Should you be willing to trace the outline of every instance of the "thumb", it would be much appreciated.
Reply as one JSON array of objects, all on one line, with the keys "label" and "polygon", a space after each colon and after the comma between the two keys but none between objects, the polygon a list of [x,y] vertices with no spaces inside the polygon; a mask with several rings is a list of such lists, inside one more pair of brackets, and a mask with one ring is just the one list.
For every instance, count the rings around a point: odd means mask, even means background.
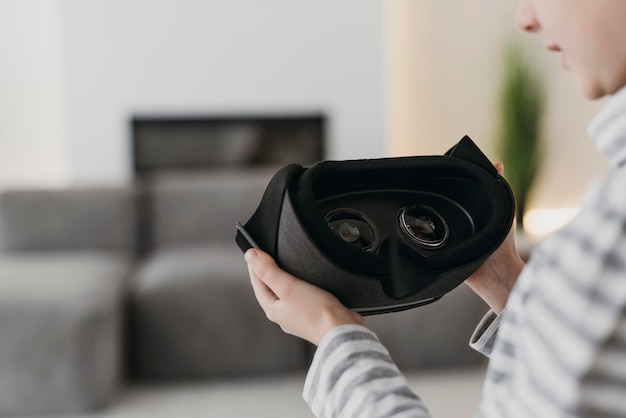
[{"label": "thumb", "polygon": [[281,269],[270,255],[258,249],[250,249],[245,254],[245,259],[251,272],[253,273],[255,277],[268,287],[275,295],[280,297],[281,291],[293,278],[292,276]]}]

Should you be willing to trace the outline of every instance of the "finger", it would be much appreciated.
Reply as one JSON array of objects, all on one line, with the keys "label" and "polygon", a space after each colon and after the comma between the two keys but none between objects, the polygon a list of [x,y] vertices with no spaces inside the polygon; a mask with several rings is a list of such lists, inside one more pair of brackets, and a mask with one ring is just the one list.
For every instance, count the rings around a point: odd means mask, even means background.
[{"label": "finger", "polygon": [[251,249],[246,252],[245,257],[252,276],[253,275],[261,282],[279,299],[288,291],[289,287],[293,282],[295,278],[278,267],[273,258],[268,254],[262,251],[255,249]]},{"label": "finger", "polygon": [[280,301],[276,295],[262,282],[258,280],[258,278],[251,277],[252,288],[259,305],[266,315],[268,319],[272,318],[277,303]]},{"label": "finger", "polygon": [[499,162],[495,162],[494,165],[498,172],[501,176],[504,176],[504,166],[503,162],[497,161]]},{"label": "finger", "polygon": [[[248,270],[253,291],[256,298],[259,304],[268,317],[269,317],[272,307],[278,299],[278,298],[270,288],[263,282],[258,278],[253,268],[252,267],[252,263],[248,263]],[[246,260],[250,257],[246,253]]]},{"label": "finger", "polygon": [[269,304],[279,299],[274,292],[264,283],[249,269],[251,283],[254,293],[258,301],[263,305]]}]

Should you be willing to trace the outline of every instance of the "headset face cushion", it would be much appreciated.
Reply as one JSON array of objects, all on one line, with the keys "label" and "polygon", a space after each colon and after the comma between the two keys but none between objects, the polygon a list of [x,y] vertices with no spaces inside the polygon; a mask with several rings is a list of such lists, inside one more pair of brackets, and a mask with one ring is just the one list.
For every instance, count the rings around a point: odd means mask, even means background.
[{"label": "headset face cushion", "polygon": [[[511,188],[467,135],[444,155],[345,161],[323,161],[306,168],[296,165],[285,166],[270,182],[259,206],[244,228],[261,249],[273,256],[281,268],[332,293],[348,307],[364,314],[375,314],[412,308],[437,300],[468,278],[504,240],[512,224],[515,204]],[[235,239],[243,252],[252,246],[239,231]]]}]

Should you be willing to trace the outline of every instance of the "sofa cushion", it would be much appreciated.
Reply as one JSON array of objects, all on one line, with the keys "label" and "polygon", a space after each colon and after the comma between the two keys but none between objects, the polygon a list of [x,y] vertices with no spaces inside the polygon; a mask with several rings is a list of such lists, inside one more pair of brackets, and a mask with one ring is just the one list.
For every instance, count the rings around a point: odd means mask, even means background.
[{"label": "sofa cushion", "polygon": [[86,252],[2,255],[0,260],[0,415],[17,414],[54,413],[85,410],[102,406],[109,402],[115,394],[120,378],[121,352],[121,312],[124,281],[128,274],[129,264],[126,259],[101,253]]},{"label": "sofa cushion", "polygon": [[164,250],[155,253],[141,268],[134,280],[132,293],[134,349],[133,363],[136,376],[143,378],[162,378],[175,379],[282,372],[303,369],[305,360],[305,345],[301,340],[283,333],[278,327],[267,320],[253,295],[242,253],[232,245],[202,245]]},{"label": "sofa cushion", "polygon": [[152,236],[148,238],[147,248],[155,249],[173,247],[190,244],[207,244],[213,242],[231,242],[234,238],[234,223],[247,221],[256,208],[271,177],[276,171],[274,167],[269,168],[229,169],[217,169],[195,174],[173,173],[154,176],[148,193],[150,222],[152,226],[149,230]]},{"label": "sofa cushion", "polygon": [[136,230],[135,223],[135,193],[129,188],[77,188],[58,190],[14,190],[3,193],[0,197],[0,247],[5,250],[56,250],[87,249],[113,251],[128,254],[134,251]]}]

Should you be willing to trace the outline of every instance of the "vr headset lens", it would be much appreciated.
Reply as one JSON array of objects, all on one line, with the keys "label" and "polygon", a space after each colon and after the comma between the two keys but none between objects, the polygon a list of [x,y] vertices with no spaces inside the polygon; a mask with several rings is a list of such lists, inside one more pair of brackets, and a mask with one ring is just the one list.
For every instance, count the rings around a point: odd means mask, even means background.
[{"label": "vr headset lens", "polygon": [[329,227],[341,240],[352,245],[356,248],[367,251],[371,251],[377,249],[378,239],[378,234],[372,222],[363,214],[357,210],[345,208],[338,208],[330,211],[325,215],[325,219]]},{"label": "vr headset lens", "polygon": [[445,246],[449,236],[449,228],[447,223],[443,217],[435,210],[428,206],[419,204],[416,204],[403,208],[398,216],[398,220],[402,234],[410,243],[424,249],[436,249]]}]

